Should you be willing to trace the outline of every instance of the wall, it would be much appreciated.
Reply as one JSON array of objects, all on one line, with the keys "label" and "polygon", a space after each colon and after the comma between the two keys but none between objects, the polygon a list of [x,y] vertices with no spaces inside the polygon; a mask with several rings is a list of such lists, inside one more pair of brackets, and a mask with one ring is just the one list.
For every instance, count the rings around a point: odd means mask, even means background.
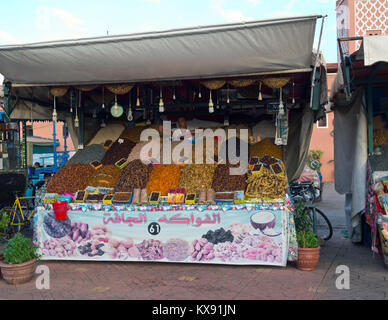
[{"label": "wall", "polygon": [[[33,135],[37,137],[52,139],[53,131],[53,126],[52,122],[46,121],[48,122],[34,122],[33,127]],[[59,121],[56,125],[56,139],[58,139],[60,144],[58,148],[56,149],[59,151],[63,151],[64,149],[63,126],[63,123]],[[67,139],[67,150],[74,150],[74,147],[72,141],[69,136]],[[29,124],[31,123],[26,123]]]}]

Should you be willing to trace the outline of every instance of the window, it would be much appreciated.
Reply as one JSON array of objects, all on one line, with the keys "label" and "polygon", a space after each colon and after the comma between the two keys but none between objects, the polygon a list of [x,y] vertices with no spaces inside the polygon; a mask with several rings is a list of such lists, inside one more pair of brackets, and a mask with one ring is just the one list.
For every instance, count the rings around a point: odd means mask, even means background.
[{"label": "window", "polygon": [[368,30],[366,33],[367,36],[372,36],[381,35],[382,33],[382,31],[380,30]]},{"label": "window", "polygon": [[324,117],[317,121],[317,128],[328,128],[328,116],[326,113],[325,117]]}]

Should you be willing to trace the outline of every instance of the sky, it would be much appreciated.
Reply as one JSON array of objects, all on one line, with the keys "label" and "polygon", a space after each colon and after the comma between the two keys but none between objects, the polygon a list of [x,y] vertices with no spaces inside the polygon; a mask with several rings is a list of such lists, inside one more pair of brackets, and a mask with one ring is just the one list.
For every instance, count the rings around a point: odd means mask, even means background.
[{"label": "sky", "polygon": [[[3,5],[3,13],[0,18],[0,45],[40,42],[45,41],[131,33],[224,23],[313,14],[327,15],[321,48],[327,62],[337,62],[336,39],[336,23],[335,0],[108,0],[12,0]],[[317,45],[321,21],[318,21],[315,47]]]}]

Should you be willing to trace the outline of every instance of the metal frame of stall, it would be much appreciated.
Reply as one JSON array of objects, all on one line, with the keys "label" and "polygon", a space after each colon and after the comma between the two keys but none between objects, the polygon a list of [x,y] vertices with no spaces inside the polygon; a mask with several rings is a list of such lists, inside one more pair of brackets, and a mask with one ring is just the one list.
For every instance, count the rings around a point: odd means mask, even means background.
[{"label": "metal frame of stall", "polygon": [[344,79],[344,90],[346,101],[351,101],[351,85],[358,86],[362,86],[365,88],[366,96],[367,107],[368,129],[368,153],[371,154],[374,152],[374,147],[373,140],[374,142],[373,123],[373,114],[374,106],[373,102],[374,86],[378,84],[386,83],[388,87],[388,78],[382,78],[376,79],[376,77],[381,70],[385,67],[388,66],[388,62],[380,62],[374,65],[372,70],[367,80],[350,80],[350,72],[352,63],[351,56],[345,55],[342,45],[343,42],[354,41],[362,41],[365,37],[347,37],[345,38],[338,38],[338,45],[340,54],[340,58],[341,62],[340,65]]}]

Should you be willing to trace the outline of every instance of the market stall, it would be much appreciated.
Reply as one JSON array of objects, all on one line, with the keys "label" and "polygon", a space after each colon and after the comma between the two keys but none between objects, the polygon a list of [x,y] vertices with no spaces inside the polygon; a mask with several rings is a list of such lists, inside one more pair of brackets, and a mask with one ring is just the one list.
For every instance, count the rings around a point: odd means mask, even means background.
[{"label": "market stall", "polygon": [[[351,240],[356,243],[362,241],[383,257],[388,265],[388,231],[387,204],[388,158],[387,154],[388,134],[388,36],[374,36],[372,37],[363,37],[339,39],[341,51],[341,70],[335,81],[332,91],[333,106],[335,114],[335,172],[336,190],[342,194],[346,194],[346,202],[345,206]],[[361,49],[349,56],[342,52],[342,43],[347,41],[362,41]]]},{"label": "market stall", "polygon": [[[0,72],[4,74],[8,91],[6,109],[11,118],[22,119],[27,114],[34,119],[66,120],[70,135],[78,151],[50,180],[44,200],[34,220],[36,240],[45,260],[144,261],[285,266],[288,260],[296,260],[297,249],[292,202],[287,195],[288,182],[298,179],[305,165],[313,124],[323,113],[327,99],[326,71],[322,55],[312,52],[317,16],[307,16],[141,34],[14,46],[0,47]],[[231,174],[237,168],[246,168],[238,174]],[[191,134],[200,129],[205,132]]]}]

